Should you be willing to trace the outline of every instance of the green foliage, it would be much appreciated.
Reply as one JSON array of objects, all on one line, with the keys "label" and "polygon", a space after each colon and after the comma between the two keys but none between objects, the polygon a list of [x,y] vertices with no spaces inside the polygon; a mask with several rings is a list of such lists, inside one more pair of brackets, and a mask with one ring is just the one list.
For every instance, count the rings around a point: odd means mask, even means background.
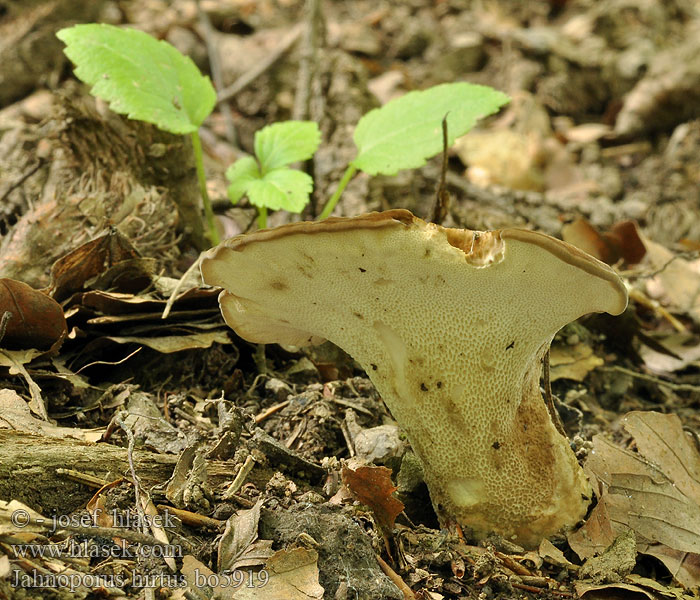
[{"label": "green foliage", "polygon": [[365,114],[359,121],[354,133],[354,140],[358,150],[357,156],[351,163],[354,167],[372,175],[380,174],[393,175],[402,169],[416,168],[424,165],[427,159],[438,154],[442,149],[442,120],[447,116],[448,146],[452,145],[455,139],[467,133],[479,118],[492,114],[509,101],[508,96],[489,87],[465,83],[449,83],[435,86],[425,90],[411,92]]},{"label": "green foliage", "polygon": [[322,219],[330,216],[344,189],[358,169],[373,175],[395,175],[399,170],[422,167],[429,158],[441,152],[443,146],[442,121],[447,120],[447,143],[450,147],[456,138],[468,132],[479,118],[495,113],[503,105],[509,101],[508,96],[490,87],[460,82],[437,85],[422,91],[411,92],[365,114],[359,121],[354,133],[354,140],[358,150],[357,156],[349,165],[335,192],[318,217]]},{"label": "green foliage", "polygon": [[104,24],[82,24],[60,30],[57,35],[66,45],[64,52],[76,66],[75,71],[78,78],[92,86],[91,93],[109,102],[111,109],[130,118],[151,123],[163,130],[178,134],[194,133],[212,111],[216,101],[216,94],[208,78],[202,75],[190,58],[184,56],[166,41],[159,41],[145,33],[134,29],[124,29]]},{"label": "green foliage", "polygon": [[255,134],[255,157],[245,157],[238,160],[227,170],[226,175],[231,183],[228,189],[229,198],[235,203],[245,194],[252,204],[260,208],[277,210],[282,209],[296,213],[301,212],[308,202],[313,186],[313,180],[309,175],[301,171],[288,168],[290,163],[306,160],[312,156],[320,142],[320,132],[316,123],[308,121],[287,121],[267,126]]}]

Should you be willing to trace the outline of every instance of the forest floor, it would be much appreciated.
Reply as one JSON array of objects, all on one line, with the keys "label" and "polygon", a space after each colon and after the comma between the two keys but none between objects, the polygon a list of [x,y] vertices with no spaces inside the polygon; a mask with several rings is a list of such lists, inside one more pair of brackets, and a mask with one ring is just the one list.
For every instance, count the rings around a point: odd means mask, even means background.
[{"label": "forest floor", "polygon": [[[21,317],[0,323],[0,598],[215,598],[283,600],[586,598],[697,598],[700,594],[700,8],[695,0],[401,0],[322,1],[282,0],[10,1],[0,9],[0,278],[0,317],[19,307]],[[568,436],[597,494],[583,526],[527,549],[496,536],[479,541],[440,527],[407,441],[365,373],[346,353],[329,343],[303,350],[246,343],[223,323],[215,290],[204,286],[194,265],[205,246],[190,141],[115,114],[76,80],[54,32],[63,27],[93,21],[132,26],[171,43],[232,94],[201,127],[208,187],[223,238],[255,230],[256,210],[246,199],[233,207],[227,197],[225,171],[234,160],[253,152],[253,134],[267,124],[294,118],[316,120],[322,132],[321,149],[303,168],[315,178],[313,200],[301,216],[278,210],[269,216],[269,226],[316,217],[353,155],[353,127],[365,112],[409,91],[456,80],[488,85],[509,94],[512,102],[455,143],[448,154],[446,183],[451,201],[442,225],[482,231],[521,226],[564,239],[614,267],[630,289],[630,305],[623,315],[582,318],[556,334],[549,357],[551,387]],[[352,180],[334,214],[342,217],[402,207],[428,220],[443,166],[439,155],[420,168],[390,177],[359,174]],[[367,471],[382,480],[348,483],[348,471],[362,463],[385,469]],[[392,497],[403,503],[390,531],[378,525]]]}]

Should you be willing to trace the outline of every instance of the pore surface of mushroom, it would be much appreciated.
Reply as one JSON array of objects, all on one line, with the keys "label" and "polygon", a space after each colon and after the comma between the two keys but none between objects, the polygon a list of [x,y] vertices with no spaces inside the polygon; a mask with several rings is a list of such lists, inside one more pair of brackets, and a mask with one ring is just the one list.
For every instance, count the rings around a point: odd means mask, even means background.
[{"label": "pore surface of mushroom", "polygon": [[591,489],[565,438],[553,426],[539,391],[541,360],[557,330],[571,321],[590,312],[622,313],[628,300],[623,283],[609,267],[571,246],[543,234],[517,229],[483,232],[444,228],[418,219],[403,209],[352,217],[293,224],[232,238],[210,251],[201,264],[205,283],[224,288],[219,301],[226,322],[244,339],[258,343],[279,343],[300,346],[330,340],[353,356],[365,370],[408,437],[423,466],[433,505],[443,523],[457,522],[481,537],[493,531],[529,546],[584,517]]}]

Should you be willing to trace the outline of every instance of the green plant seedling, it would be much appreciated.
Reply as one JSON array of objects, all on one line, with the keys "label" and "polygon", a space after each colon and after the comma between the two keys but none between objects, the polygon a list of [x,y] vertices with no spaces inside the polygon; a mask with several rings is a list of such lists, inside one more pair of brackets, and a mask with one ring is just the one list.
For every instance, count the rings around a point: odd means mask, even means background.
[{"label": "green plant seedling", "polygon": [[258,224],[261,229],[267,227],[267,209],[277,210],[282,209],[296,213],[301,212],[308,202],[313,186],[313,180],[307,173],[287,167],[291,163],[306,160],[314,154],[320,142],[320,132],[316,123],[309,121],[286,121],[267,126],[255,133],[255,156],[248,156],[240,159],[230,166],[225,174],[231,183],[228,189],[228,195],[235,204],[244,194],[248,196],[250,203],[258,207]]},{"label": "green plant seedling", "polygon": [[57,31],[57,37],[66,44],[65,53],[76,66],[75,73],[78,78],[92,86],[90,93],[108,102],[111,109],[132,119],[146,121],[165,131],[177,134],[189,134],[192,140],[199,184],[209,229],[209,240],[216,245],[219,241],[214,216],[206,189],[202,157],[201,141],[197,130],[216,104],[216,93],[208,77],[202,75],[192,60],[165,41],[159,41],[145,33],[134,29],[124,29],[104,24],[81,24]]},{"label": "green plant seedling", "polygon": [[442,148],[442,120],[447,117],[448,145],[452,145],[455,139],[467,133],[479,118],[492,114],[509,101],[508,96],[490,87],[461,82],[437,85],[422,91],[411,92],[365,114],[359,121],[354,133],[354,141],[358,150],[357,155],[349,164],[335,192],[324,207],[319,219],[328,217],[336,205],[343,191],[358,169],[372,175],[380,174],[395,175],[399,170],[422,167],[429,158],[438,154]]}]

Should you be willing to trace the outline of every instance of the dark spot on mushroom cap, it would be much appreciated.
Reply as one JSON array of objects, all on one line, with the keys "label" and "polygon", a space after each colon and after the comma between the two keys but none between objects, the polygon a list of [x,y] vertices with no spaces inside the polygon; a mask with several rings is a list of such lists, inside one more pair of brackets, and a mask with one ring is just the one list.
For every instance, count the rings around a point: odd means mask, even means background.
[{"label": "dark spot on mushroom cap", "polygon": [[514,348],[515,341],[511,341],[509,345],[506,347],[506,351],[507,350]]},{"label": "dark spot on mushroom cap", "polygon": [[282,291],[288,289],[288,288],[287,284],[281,281],[279,281],[275,280],[270,283],[270,287],[274,289]]},{"label": "dark spot on mushroom cap", "polygon": [[442,381],[438,381],[436,384],[437,388],[440,389],[441,389],[442,385]]},{"label": "dark spot on mushroom cap", "polygon": [[361,267],[358,267],[360,272],[363,273],[367,272],[365,271],[367,270]]},{"label": "dark spot on mushroom cap", "polygon": [[370,365],[372,369],[376,371],[378,368],[376,364],[372,363]]},{"label": "dark spot on mushroom cap", "polygon": [[496,441],[494,441],[492,445],[492,449],[493,448],[496,450],[498,450],[501,446],[500,442]]},{"label": "dark spot on mushroom cap", "polygon": [[427,390],[428,392],[428,388],[425,383],[421,383],[420,387],[422,391],[426,392]]},{"label": "dark spot on mushroom cap", "polygon": [[355,312],[353,312],[353,315],[360,319],[364,319],[364,317],[361,313]]}]

